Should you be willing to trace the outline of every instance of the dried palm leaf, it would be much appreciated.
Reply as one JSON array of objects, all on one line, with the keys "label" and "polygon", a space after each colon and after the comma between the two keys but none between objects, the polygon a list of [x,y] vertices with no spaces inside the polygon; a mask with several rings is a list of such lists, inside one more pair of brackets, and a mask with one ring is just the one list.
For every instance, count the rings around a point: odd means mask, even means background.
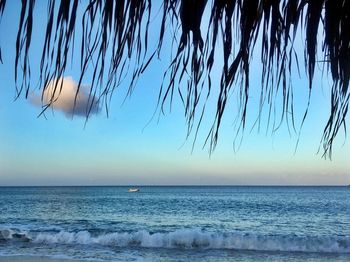
[{"label": "dried palm leaf", "polygon": [[[350,1],[344,0],[211,0],[209,5],[206,0],[163,0],[162,5],[163,12],[159,28],[158,46],[153,50],[149,50],[149,31],[152,8],[152,0],[92,0],[86,1],[70,0],[47,0],[47,21],[40,65],[40,85],[44,87],[43,94],[48,83],[63,77],[67,70],[67,64],[74,59],[74,41],[77,27],[81,27],[80,55],[80,75],[76,97],[83,80],[87,78],[90,83],[90,99],[97,97],[100,102],[105,104],[107,114],[112,95],[122,82],[127,80],[129,85],[128,96],[132,93],[139,77],[148,68],[156,54],[160,58],[164,38],[169,30],[169,24],[174,28],[172,44],[177,44],[176,50],[164,75],[158,98],[159,113],[164,113],[168,102],[171,110],[174,95],[177,93],[183,105],[188,126],[188,135],[195,129],[195,140],[204,115],[208,98],[216,95],[216,113],[205,143],[209,143],[209,151],[214,150],[217,144],[220,129],[230,95],[234,93],[238,100],[239,111],[235,137],[242,133],[246,126],[248,104],[250,93],[250,63],[256,46],[261,47],[261,85],[259,111],[255,124],[260,128],[264,107],[268,108],[267,128],[274,132],[286,121],[289,132],[296,132],[293,101],[293,86],[291,80],[294,63],[299,73],[299,60],[294,44],[297,30],[305,32],[306,47],[304,53],[304,63],[309,80],[309,100],[312,89],[314,72],[317,63],[318,38],[318,34],[322,34],[324,62],[332,77],[330,116],[323,133],[322,142],[325,157],[331,155],[333,142],[341,127],[345,127],[345,120],[349,106],[350,54]],[[16,93],[18,98],[23,92],[28,95],[31,79],[29,51],[31,43],[35,4],[36,0],[22,0],[16,44],[15,69]],[[52,94],[52,99],[43,106],[43,112],[53,104],[62,90],[62,81],[55,81],[56,85]],[[207,7],[210,15],[209,26],[203,39],[202,18]],[[213,82],[212,69],[214,65],[221,67],[221,77],[217,84]],[[0,19],[4,13],[6,1],[0,0]],[[217,45],[218,41],[222,41],[223,50],[218,50]],[[301,120],[301,126],[307,117],[307,108]],[[221,51],[223,59],[214,59]],[[85,110],[88,119],[91,106]],[[181,31],[178,39],[177,31],[178,27]],[[0,48],[0,63],[2,61]],[[97,101],[90,101],[92,105]]]}]

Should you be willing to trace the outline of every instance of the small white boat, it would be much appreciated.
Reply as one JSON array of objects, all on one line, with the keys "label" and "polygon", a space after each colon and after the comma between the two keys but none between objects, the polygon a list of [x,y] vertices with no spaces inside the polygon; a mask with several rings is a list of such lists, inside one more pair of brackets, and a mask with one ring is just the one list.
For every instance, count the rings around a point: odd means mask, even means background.
[{"label": "small white boat", "polygon": [[137,188],[130,188],[129,187],[128,192],[135,193],[133,192],[138,192],[141,191]]}]

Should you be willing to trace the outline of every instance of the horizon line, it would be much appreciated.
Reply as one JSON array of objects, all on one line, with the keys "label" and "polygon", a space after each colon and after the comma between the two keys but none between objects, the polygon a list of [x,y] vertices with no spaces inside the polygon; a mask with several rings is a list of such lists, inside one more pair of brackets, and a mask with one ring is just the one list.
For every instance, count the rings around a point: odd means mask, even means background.
[{"label": "horizon line", "polygon": [[313,185],[301,184],[282,184],[278,185],[270,184],[261,184],[263,185],[255,184],[230,184],[226,185],[222,184],[183,184],[185,185],[177,184],[163,184],[159,185],[153,184],[125,184],[105,185],[102,184],[98,185],[0,185],[0,188],[9,187],[350,187],[350,184],[327,184],[323,185],[321,184],[317,185],[317,184]]}]

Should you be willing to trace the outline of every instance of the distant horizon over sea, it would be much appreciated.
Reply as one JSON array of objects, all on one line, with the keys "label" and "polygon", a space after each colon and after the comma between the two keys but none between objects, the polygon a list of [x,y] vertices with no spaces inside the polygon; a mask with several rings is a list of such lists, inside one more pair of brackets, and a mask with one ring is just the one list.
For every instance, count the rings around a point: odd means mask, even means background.
[{"label": "distant horizon over sea", "polygon": [[[0,186],[0,261],[96,261],[203,261],[212,262],[216,261],[231,262],[281,261],[290,262],[302,261],[319,262],[333,261],[340,262],[350,261],[350,191],[348,186],[297,186],[219,185],[213,186],[205,185],[167,186],[151,185],[93,186]],[[140,191],[136,193],[128,193],[128,187],[139,187]]]},{"label": "distant horizon over sea", "polygon": [[110,185],[104,184],[98,184],[94,185],[86,184],[82,184],[60,185],[55,184],[39,185],[34,184],[32,185],[1,185],[0,183],[0,188],[4,187],[350,187],[350,183],[348,184],[182,184],[142,184],[114,184]]}]

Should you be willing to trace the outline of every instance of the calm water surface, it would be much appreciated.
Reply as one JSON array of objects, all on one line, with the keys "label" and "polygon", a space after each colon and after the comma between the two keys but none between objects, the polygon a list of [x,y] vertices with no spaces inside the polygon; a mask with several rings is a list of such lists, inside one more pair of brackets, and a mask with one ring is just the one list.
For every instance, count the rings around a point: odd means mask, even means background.
[{"label": "calm water surface", "polygon": [[128,193],[126,187],[0,187],[0,256],[25,255],[44,256],[89,261],[280,261],[350,261],[350,187],[141,187],[139,193]]}]

